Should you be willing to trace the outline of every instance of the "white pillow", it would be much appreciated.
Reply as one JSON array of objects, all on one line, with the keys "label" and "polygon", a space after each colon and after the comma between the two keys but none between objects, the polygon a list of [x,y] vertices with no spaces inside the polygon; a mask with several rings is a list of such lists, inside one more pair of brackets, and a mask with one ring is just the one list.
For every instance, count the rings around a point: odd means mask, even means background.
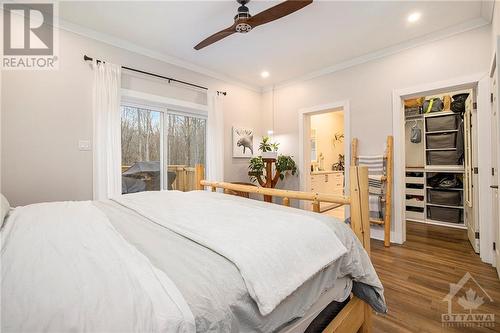
[{"label": "white pillow", "polygon": [[0,227],[3,226],[4,220],[10,209],[10,207],[9,203],[3,194],[0,194]]}]

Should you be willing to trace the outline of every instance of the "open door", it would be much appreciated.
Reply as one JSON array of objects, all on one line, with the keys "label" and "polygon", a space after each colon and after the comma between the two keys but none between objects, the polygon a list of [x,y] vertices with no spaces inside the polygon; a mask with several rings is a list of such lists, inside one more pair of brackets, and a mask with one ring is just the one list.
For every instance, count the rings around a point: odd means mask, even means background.
[{"label": "open door", "polygon": [[497,107],[497,73],[497,69],[495,65],[495,70],[492,79],[492,85],[491,90],[492,94],[491,103],[492,101],[491,131],[492,141],[491,150],[492,161],[491,184],[491,193],[492,213],[492,217],[495,224],[494,253],[496,263],[497,272],[500,277],[500,251],[499,247],[500,243],[500,223],[499,208],[500,200],[498,190],[499,179],[498,168],[499,153],[500,147],[498,141],[500,138],[500,134],[499,119]]},{"label": "open door", "polygon": [[473,89],[466,104],[466,111],[463,116],[464,136],[464,205],[465,221],[468,232],[468,237],[473,248],[476,253],[479,253],[480,246],[479,241],[479,221],[476,215],[477,200],[478,196],[477,187],[473,185],[478,183],[476,169],[477,171],[477,151],[476,147],[477,143],[476,129],[477,125],[475,121],[477,119],[475,107],[478,103],[475,103],[475,92]]}]

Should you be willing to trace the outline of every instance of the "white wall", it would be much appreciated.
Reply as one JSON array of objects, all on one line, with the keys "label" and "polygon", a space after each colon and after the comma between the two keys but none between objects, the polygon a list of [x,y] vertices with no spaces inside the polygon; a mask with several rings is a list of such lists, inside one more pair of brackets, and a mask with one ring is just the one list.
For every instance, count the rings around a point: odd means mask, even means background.
[{"label": "white wall", "polygon": [[[487,72],[490,59],[490,27],[488,26],[414,48],[383,58],[310,80],[295,83],[275,90],[274,131],[282,143],[281,148],[283,152],[298,155],[298,109],[344,100],[350,100],[351,116],[351,136],[359,138],[359,154],[381,154],[385,146],[386,136],[392,133],[392,91],[396,89],[483,72]],[[271,124],[272,110],[271,104],[272,92],[265,92],[263,98],[263,116],[266,124]]]},{"label": "white wall", "polygon": [[[44,201],[90,199],[92,192],[92,153],[77,151],[77,140],[92,138],[91,108],[92,70],[82,59],[84,53],[113,62],[163,74],[228,92],[225,98],[225,181],[247,181],[247,159],[231,159],[231,126],[254,128],[258,137],[274,127],[275,139],[281,142],[280,151],[298,157],[298,109],[343,100],[350,100],[352,136],[360,139],[360,154],[380,154],[384,147],[386,136],[392,132],[392,90],[470,74],[488,70],[491,54],[491,33],[492,27],[488,26],[401,52],[393,55],[310,80],[300,82],[276,89],[273,116],[271,92],[259,93],[131,52],[64,31],[60,35],[60,70],[51,72],[33,71],[2,72],[1,85],[2,98],[1,133],[2,152],[1,157],[2,192],[6,194],[14,205]],[[156,92],[203,103],[204,97],[190,90],[169,87],[161,82],[164,88]],[[135,77],[124,79],[124,84],[137,89],[143,89],[151,81]],[[289,177],[280,187],[299,188],[298,177]],[[157,81],[154,89],[158,89]]]},{"label": "white wall", "polygon": [[[440,81],[483,72],[488,72],[491,55],[491,26],[487,26],[400,52],[396,54],[313,79],[291,84],[274,90],[274,117],[271,102],[273,92],[266,92],[263,97],[263,116],[266,123],[271,123],[271,118],[275,119],[274,130],[281,143],[282,152],[298,156],[299,147],[298,130],[298,110],[324,104],[345,100],[349,100],[351,117],[351,137],[359,138],[359,155],[379,155],[383,153],[387,135],[392,134],[392,93],[394,89],[400,89],[426,83]],[[299,179],[289,179],[283,186],[292,189],[299,189]]]},{"label": "white wall", "polygon": [[494,8],[492,18],[491,30],[492,32],[491,36],[492,52],[493,54],[493,48],[495,48],[497,42],[496,38],[500,33],[500,2],[496,0],[495,0],[494,4]]},{"label": "white wall", "polygon": [[[2,190],[13,206],[45,201],[66,200],[86,200],[92,198],[92,152],[82,152],[77,149],[78,140],[92,139],[92,85],[93,75],[89,65],[83,61],[83,54],[128,66],[165,75],[206,86],[212,89],[228,91],[225,100],[225,181],[248,180],[246,173],[248,160],[232,160],[231,155],[231,125],[237,125],[255,128],[258,135],[261,123],[260,104],[260,93],[226,83],[156,60],[65,31],[60,30],[60,69],[55,71],[3,71],[1,79],[2,106],[1,123],[1,178]],[[153,82],[149,79],[126,76],[123,85],[137,89],[156,89],[156,93],[200,103],[205,101],[204,95],[185,88],[170,87],[164,82]]]}]

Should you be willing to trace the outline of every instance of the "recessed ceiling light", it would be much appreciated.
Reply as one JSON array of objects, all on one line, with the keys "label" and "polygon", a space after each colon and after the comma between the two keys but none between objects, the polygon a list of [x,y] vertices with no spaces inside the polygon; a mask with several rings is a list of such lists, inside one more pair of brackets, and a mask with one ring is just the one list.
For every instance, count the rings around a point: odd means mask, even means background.
[{"label": "recessed ceiling light", "polygon": [[413,12],[415,13],[411,13],[408,17],[408,19],[407,17],[408,22],[413,23],[419,20],[421,16],[421,13],[417,12]]},{"label": "recessed ceiling light", "polygon": [[261,77],[264,78],[268,78],[270,75],[271,74],[267,71],[262,71],[261,73]]}]

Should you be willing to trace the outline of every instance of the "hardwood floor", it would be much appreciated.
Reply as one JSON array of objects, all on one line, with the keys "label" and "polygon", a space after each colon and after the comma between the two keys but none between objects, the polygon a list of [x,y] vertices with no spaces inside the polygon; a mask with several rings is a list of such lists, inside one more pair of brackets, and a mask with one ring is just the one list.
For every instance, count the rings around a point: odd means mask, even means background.
[{"label": "hardwood floor", "polygon": [[[494,268],[482,262],[470,245],[464,230],[407,222],[407,242],[402,246],[393,245],[389,248],[383,247],[383,242],[372,240],[372,261],[385,289],[385,295],[389,311],[387,315],[374,315],[373,324],[375,333],[400,332],[500,332],[500,281]],[[448,303],[442,300],[450,291],[450,283],[458,283],[468,271],[487,294],[486,294],[470,280],[464,286],[453,300],[453,313],[468,313],[457,301],[460,296],[464,296],[466,291],[471,289],[477,292],[477,296],[483,297],[484,303],[471,313],[491,313],[495,315],[495,327],[442,327],[441,314],[448,313]],[[488,299],[489,294],[493,302]]]}]

